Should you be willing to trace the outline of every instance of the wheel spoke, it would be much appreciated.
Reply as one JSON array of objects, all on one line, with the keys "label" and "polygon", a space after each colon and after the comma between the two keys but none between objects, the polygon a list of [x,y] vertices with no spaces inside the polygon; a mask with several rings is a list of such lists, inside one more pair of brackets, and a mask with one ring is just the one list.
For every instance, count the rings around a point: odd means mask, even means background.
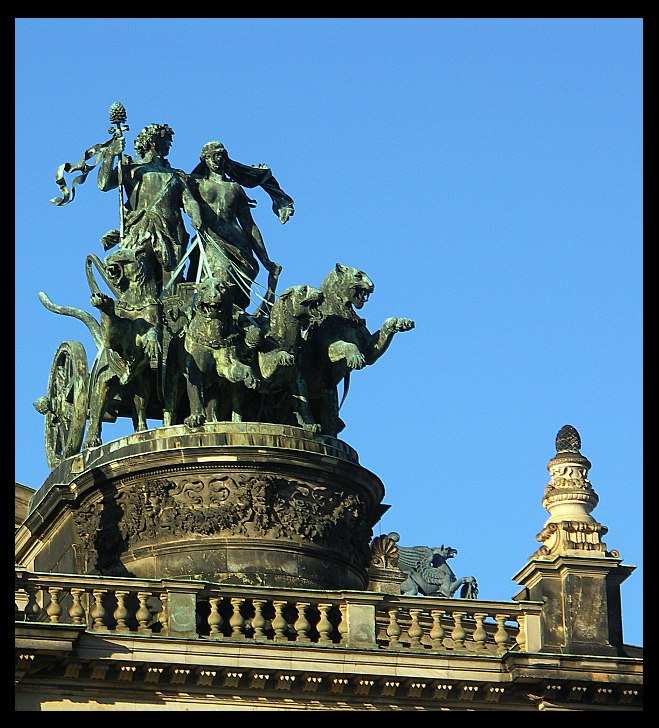
[{"label": "wheel spoke", "polygon": [[51,469],[57,466],[62,459],[79,452],[83,437],[86,420],[86,410],[87,360],[84,348],[79,342],[70,341],[61,343],[54,359],[49,380],[48,398],[51,404],[51,413],[45,419],[46,455]]}]

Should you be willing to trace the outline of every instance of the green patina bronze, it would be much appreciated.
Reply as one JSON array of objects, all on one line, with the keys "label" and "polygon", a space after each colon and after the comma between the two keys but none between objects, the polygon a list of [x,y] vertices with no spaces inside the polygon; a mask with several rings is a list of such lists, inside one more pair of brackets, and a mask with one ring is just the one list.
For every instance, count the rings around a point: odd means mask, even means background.
[{"label": "green patina bronze", "polygon": [[[69,204],[91,171],[98,168],[98,190],[119,192],[119,229],[112,229],[99,241],[107,255],[103,261],[92,251],[85,258],[85,271],[90,290],[90,305],[99,312],[99,319],[84,309],[52,302],[43,291],[38,296],[47,310],[80,319],[88,328],[98,350],[89,369],[85,348],[77,341],[63,341],[55,355],[46,393],[33,404],[45,417],[46,456],[51,469],[82,450],[101,446],[101,424],[131,417],[136,432],[147,430],[149,420],[161,421],[164,427],[183,425],[193,431],[208,422],[258,422],[300,427],[313,437],[336,436],[345,426],[339,416],[338,386],[343,383],[345,398],[351,373],[375,362],[387,349],[396,333],[414,328],[412,319],[390,318],[373,334],[358,315],[375,287],[365,272],[337,263],[318,288],[302,283],[275,294],[282,266],[272,261],[250,210],[255,203],[242,188],[262,188],[271,198],[273,211],[284,224],[294,215],[294,200],[283,191],[267,165],[246,166],[231,159],[224,145],[214,140],[201,146],[200,161],[189,173],[172,167],[167,158],[175,132],[166,124],[149,124],[135,138],[136,159],[125,154],[126,110],[118,101],[110,106],[110,139],[87,148],[79,164],[63,163],[54,174],[62,196],[50,201],[59,207]],[[249,311],[261,265],[268,273],[268,286],[255,309]],[[105,282],[112,295],[100,292],[97,275]],[[65,175],[78,172],[69,189]],[[185,216],[195,232],[191,240],[186,227]]]}]

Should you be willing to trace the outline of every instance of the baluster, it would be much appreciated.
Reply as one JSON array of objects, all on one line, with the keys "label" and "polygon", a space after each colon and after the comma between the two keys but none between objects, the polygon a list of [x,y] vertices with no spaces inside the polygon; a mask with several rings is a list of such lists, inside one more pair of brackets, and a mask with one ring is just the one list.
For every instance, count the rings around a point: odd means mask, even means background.
[{"label": "baluster", "polygon": [[482,651],[486,649],[487,633],[483,625],[484,620],[488,615],[485,613],[474,613],[474,619],[476,623],[476,627],[472,636],[478,651]]},{"label": "baluster", "polygon": [[516,637],[516,641],[519,647],[520,651],[525,652],[526,650],[526,614],[521,613],[517,616],[518,628],[518,632]]},{"label": "baluster", "polygon": [[85,590],[80,588],[71,588],[72,604],[69,610],[69,614],[74,624],[81,624],[85,623],[85,611],[81,603],[81,595],[85,593]]},{"label": "baluster", "polygon": [[240,607],[244,600],[241,598],[231,598],[230,600],[233,610],[229,623],[232,629],[230,637],[233,639],[245,639],[244,628],[245,620],[240,610]]},{"label": "baluster", "polygon": [[346,644],[348,640],[347,604],[344,603],[339,605],[341,617],[338,627],[338,631],[340,636],[339,644]]},{"label": "baluster", "polygon": [[15,621],[20,621],[24,616],[23,606],[19,606],[19,602],[24,606],[27,602],[27,598],[23,596],[25,590],[21,586],[15,585]]},{"label": "baluster", "polygon": [[287,641],[286,632],[288,625],[283,616],[282,611],[287,602],[285,601],[279,601],[272,601],[275,609],[275,616],[272,622],[272,627],[275,633],[274,636],[274,641]]},{"label": "baluster", "polygon": [[497,630],[494,635],[494,640],[497,645],[497,650],[498,654],[501,654],[507,650],[507,648],[509,637],[508,633],[505,627],[505,622],[508,616],[504,614],[498,614],[494,616],[497,623]]},{"label": "baluster", "polygon": [[47,613],[51,622],[58,623],[63,610],[62,609],[58,602],[59,593],[62,591],[62,588],[57,586],[48,587],[48,592],[51,598],[51,601],[46,610]]},{"label": "baluster", "polygon": [[222,598],[209,598],[210,608],[210,613],[208,617],[208,622],[210,629],[209,638],[216,640],[224,638],[221,629],[224,621],[219,611],[219,604]]},{"label": "baluster", "polygon": [[27,594],[22,579],[20,582],[15,584],[15,621],[20,621],[26,618],[24,609],[27,603]]},{"label": "baluster", "polygon": [[431,615],[433,620],[433,624],[429,635],[432,641],[432,649],[437,650],[443,649],[444,644],[443,643],[445,631],[441,623],[441,617],[443,613],[443,610],[431,610]]},{"label": "baluster", "polygon": [[37,588],[31,585],[26,585],[25,589],[28,599],[24,611],[26,620],[31,621],[36,621],[40,613],[41,609],[38,603],[37,596]]},{"label": "baluster", "polygon": [[320,619],[317,626],[317,629],[319,633],[319,644],[324,644],[331,643],[332,641],[329,635],[332,629],[332,625],[328,617],[328,613],[332,606],[331,604],[317,604],[320,614]]},{"label": "baluster", "polygon": [[92,593],[94,598],[94,604],[91,610],[90,615],[93,621],[92,630],[95,631],[107,631],[107,626],[105,623],[106,611],[102,603],[102,598],[107,592],[107,590],[101,589],[94,589]]},{"label": "baluster", "polygon": [[421,643],[421,636],[423,635],[423,631],[419,623],[418,618],[422,611],[421,609],[409,609],[409,614],[411,619],[411,623],[408,631],[408,635],[410,639],[410,649],[417,650],[425,648]]},{"label": "baluster", "polygon": [[451,636],[454,641],[456,647],[460,648],[464,648],[464,641],[466,636],[466,632],[462,625],[462,618],[466,616],[466,612],[453,612],[454,627],[451,633]]},{"label": "baluster", "polygon": [[399,638],[402,631],[398,621],[398,616],[399,608],[395,607],[391,607],[389,610],[389,623],[386,630],[386,633],[389,639],[389,647],[399,648],[401,645]]},{"label": "baluster", "polygon": [[161,604],[161,610],[158,616],[158,619],[161,625],[160,634],[164,636],[168,635],[169,631],[168,599],[168,592],[162,592],[159,596]]},{"label": "baluster", "polygon": [[137,596],[140,603],[135,616],[138,623],[138,632],[143,633],[151,633],[148,623],[151,616],[151,613],[147,605],[147,599],[151,596],[150,592],[137,591]]},{"label": "baluster", "polygon": [[117,601],[117,606],[113,614],[113,616],[117,623],[115,629],[118,632],[126,632],[131,631],[127,625],[126,621],[129,615],[129,612],[125,605],[125,597],[131,593],[127,590],[116,590],[115,594]]},{"label": "baluster", "polygon": [[306,617],[306,610],[310,605],[310,603],[299,602],[296,606],[297,607],[298,615],[297,619],[293,626],[296,632],[296,641],[300,643],[306,643],[310,642],[309,631],[311,626]]},{"label": "baluster", "polygon": [[254,630],[253,639],[259,641],[266,640],[267,636],[265,632],[267,621],[263,614],[263,610],[268,600],[260,599],[253,599],[252,601],[255,612],[252,622],[252,626]]}]

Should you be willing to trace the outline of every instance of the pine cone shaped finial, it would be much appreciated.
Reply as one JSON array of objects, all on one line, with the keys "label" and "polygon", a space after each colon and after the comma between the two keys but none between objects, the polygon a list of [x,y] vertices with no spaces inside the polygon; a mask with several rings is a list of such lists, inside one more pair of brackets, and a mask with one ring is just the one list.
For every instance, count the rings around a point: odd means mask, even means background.
[{"label": "pine cone shaped finial", "polygon": [[109,118],[112,124],[121,124],[125,122],[127,118],[126,110],[122,103],[117,101],[112,104],[110,108],[109,114]]},{"label": "pine cone shaped finial", "polygon": [[572,453],[580,453],[581,441],[578,431],[572,425],[566,425],[561,428],[556,437],[556,449],[557,453],[567,452]]}]

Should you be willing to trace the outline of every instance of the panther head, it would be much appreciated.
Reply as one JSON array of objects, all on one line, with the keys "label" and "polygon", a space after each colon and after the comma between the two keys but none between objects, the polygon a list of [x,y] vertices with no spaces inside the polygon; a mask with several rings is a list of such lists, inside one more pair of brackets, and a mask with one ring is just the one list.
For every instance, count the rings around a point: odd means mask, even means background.
[{"label": "panther head", "polygon": [[106,257],[103,265],[108,282],[119,291],[125,292],[131,284],[144,285],[146,278],[147,267],[145,250],[141,249],[119,248]]},{"label": "panther head", "polygon": [[334,299],[342,308],[353,309],[361,309],[368,300],[370,295],[374,290],[374,283],[364,272],[356,268],[342,265],[338,262],[335,267],[326,277],[321,285],[321,290],[328,299]]},{"label": "panther head", "polygon": [[271,333],[292,345],[297,341],[300,334],[305,338],[310,328],[319,325],[323,317],[320,307],[324,299],[323,293],[317,289],[306,285],[298,285],[286,289],[278,297],[270,313],[269,329]]},{"label": "panther head", "polygon": [[289,288],[282,292],[271,313],[271,327],[276,326],[280,317],[284,318],[289,321],[293,320],[302,328],[307,328],[313,323],[319,323],[322,318],[320,307],[325,295],[319,290],[313,287],[305,285],[298,285]]},{"label": "panther head", "polygon": [[195,311],[199,313],[206,318],[213,319],[217,319],[226,313],[232,311],[234,300],[234,286],[221,279],[212,277],[209,277],[204,279],[194,287],[196,291],[194,305]]}]

